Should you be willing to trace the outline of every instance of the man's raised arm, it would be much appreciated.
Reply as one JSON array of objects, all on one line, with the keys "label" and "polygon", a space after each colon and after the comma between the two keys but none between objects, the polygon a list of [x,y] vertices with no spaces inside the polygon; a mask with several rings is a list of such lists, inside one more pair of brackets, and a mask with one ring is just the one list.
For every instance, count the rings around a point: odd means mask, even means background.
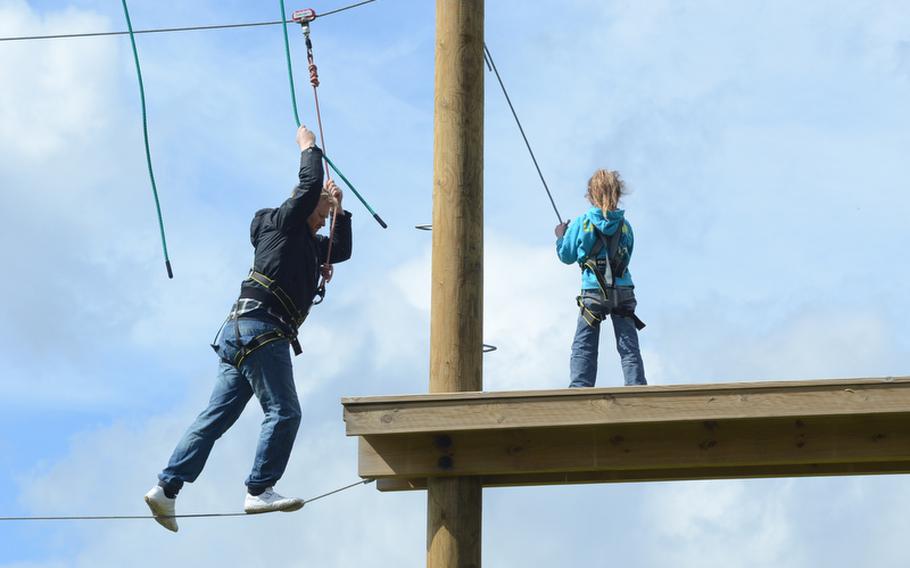
[{"label": "man's raised arm", "polygon": [[301,152],[299,175],[299,181],[292,194],[278,209],[277,221],[280,228],[287,230],[303,227],[307,218],[318,205],[323,183],[322,150],[315,145],[315,136],[313,132],[307,129],[305,125],[300,125],[296,135],[296,140]]}]

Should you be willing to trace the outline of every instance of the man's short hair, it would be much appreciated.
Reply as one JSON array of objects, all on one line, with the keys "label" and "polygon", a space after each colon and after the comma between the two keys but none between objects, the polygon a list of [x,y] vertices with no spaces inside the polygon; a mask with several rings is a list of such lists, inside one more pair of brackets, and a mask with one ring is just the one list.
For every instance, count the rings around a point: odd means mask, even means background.
[{"label": "man's short hair", "polygon": [[[338,208],[338,202],[330,192],[325,188],[321,189],[320,201],[325,201],[329,203],[332,208]],[[299,196],[301,192],[296,186],[292,191],[291,196],[293,198]]]},{"label": "man's short hair", "polygon": [[338,207],[338,203],[336,198],[324,187],[321,192],[320,201],[325,201],[329,203],[333,209]]}]

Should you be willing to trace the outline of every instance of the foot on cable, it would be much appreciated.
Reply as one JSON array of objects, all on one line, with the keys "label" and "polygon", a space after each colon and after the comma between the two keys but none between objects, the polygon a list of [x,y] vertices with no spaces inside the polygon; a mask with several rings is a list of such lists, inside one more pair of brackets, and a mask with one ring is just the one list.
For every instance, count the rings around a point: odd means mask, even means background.
[{"label": "foot on cable", "polygon": [[175,517],[175,506],[176,498],[169,498],[165,493],[163,488],[156,484],[144,497],[145,501],[149,507],[157,522],[165,528],[173,532],[178,532],[178,527]]},{"label": "foot on cable", "polygon": [[254,495],[247,493],[244,503],[244,511],[248,514],[253,514],[279,511],[286,512],[292,512],[301,509],[305,503],[303,499],[297,498],[286,498],[275,492],[272,487],[268,487],[260,495]]}]

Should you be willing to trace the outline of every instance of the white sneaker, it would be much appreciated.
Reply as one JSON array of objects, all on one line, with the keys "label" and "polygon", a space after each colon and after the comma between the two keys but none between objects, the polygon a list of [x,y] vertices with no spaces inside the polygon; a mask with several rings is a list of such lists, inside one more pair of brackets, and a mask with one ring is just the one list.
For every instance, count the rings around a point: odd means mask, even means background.
[{"label": "white sneaker", "polygon": [[244,503],[244,511],[249,514],[264,513],[278,511],[289,512],[296,511],[302,508],[305,503],[303,499],[297,498],[286,498],[273,491],[273,487],[268,487],[263,493],[255,496],[247,493]]},{"label": "white sneaker", "polygon": [[175,513],[175,498],[168,498],[165,494],[163,488],[156,484],[144,497],[145,501],[149,507],[157,522],[165,528],[174,532],[178,531],[177,521],[174,517]]}]

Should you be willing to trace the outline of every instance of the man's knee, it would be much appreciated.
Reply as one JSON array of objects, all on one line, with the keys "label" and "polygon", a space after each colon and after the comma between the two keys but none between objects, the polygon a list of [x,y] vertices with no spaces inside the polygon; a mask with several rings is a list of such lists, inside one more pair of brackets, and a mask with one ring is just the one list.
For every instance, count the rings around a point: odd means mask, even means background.
[{"label": "man's knee", "polygon": [[294,403],[287,404],[277,412],[279,421],[283,423],[288,427],[296,429],[300,424],[302,416],[301,409],[298,402],[294,400]]}]

